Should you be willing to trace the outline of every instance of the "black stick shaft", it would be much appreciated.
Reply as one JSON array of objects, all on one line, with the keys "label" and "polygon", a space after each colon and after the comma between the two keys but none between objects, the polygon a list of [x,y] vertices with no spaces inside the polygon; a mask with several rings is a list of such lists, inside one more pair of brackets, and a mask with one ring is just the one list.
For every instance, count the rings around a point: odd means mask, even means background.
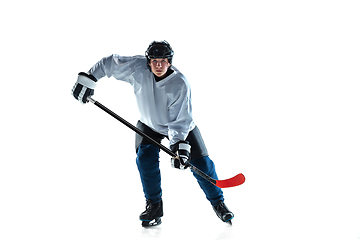
[{"label": "black stick shaft", "polygon": [[[152,143],[157,146],[168,154],[173,157],[176,157],[177,155],[167,148],[161,144],[157,142],[143,132],[139,129],[121,117],[100,103],[88,96],[88,100],[101,109],[131,129],[140,135],[148,140]],[[191,164],[189,164],[189,168],[208,181],[214,184],[216,184],[216,180],[212,178]]]},{"label": "black stick shaft", "polygon": [[[171,156],[176,158],[176,154],[161,144],[160,144],[147,135],[139,129],[121,117],[103,105],[97,101],[96,101],[92,99],[93,101],[89,100],[92,102],[97,106],[122,123],[140,135],[148,140],[152,143],[160,148]],[[90,98],[91,97],[87,98],[90,99]]]}]

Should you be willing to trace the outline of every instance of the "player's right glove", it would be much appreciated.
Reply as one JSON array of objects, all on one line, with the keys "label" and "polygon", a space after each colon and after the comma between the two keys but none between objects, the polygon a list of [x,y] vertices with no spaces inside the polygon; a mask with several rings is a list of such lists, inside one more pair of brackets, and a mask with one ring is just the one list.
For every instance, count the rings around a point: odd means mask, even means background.
[{"label": "player's right glove", "polygon": [[82,103],[84,104],[88,102],[87,97],[94,95],[94,90],[96,85],[97,79],[93,76],[83,72],[78,73],[78,78],[72,90],[72,95],[78,100]]}]

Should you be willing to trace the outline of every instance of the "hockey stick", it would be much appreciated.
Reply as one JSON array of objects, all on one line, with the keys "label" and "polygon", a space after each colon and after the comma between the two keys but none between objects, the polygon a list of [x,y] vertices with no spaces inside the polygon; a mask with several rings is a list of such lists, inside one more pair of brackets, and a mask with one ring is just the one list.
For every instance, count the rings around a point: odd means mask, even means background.
[{"label": "hockey stick", "polygon": [[[97,101],[93,99],[90,97],[86,98],[95,105],[100,108],[119,121],[137,133],[148,140],[155,145],[164,151],[168,154],[173,157],[177,157],[178,156],[169,149],[154,140],[139,129],[109,109]],[[234,187],[242,184],[245,182],[245,178],[243,174],[241,173],[231,178],[224,180],[217,180],[212,178],[190,163],[189,164],[189,168],[196,173],[219,188],[223,188]]]}]

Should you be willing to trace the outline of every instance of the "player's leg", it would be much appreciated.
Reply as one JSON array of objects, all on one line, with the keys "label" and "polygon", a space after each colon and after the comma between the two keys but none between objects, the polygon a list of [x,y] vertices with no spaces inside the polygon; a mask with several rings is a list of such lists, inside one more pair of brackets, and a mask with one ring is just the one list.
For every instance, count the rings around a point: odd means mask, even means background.
[{"label": "player's leg", "polygon": [[[197,173],[193,172],[194,177],[196,178],[201,188],[205,194],[207,199],[209,200],[215,212],[220,219],[225,222],[232,224],[231,220],[235,215],[229,210],[225,204],[222,190],[208,181],[203,178],[199,175]],[[213,161],[207,156],[192,160],[191,163],[196,167],[214,179],[218,179]]]}]

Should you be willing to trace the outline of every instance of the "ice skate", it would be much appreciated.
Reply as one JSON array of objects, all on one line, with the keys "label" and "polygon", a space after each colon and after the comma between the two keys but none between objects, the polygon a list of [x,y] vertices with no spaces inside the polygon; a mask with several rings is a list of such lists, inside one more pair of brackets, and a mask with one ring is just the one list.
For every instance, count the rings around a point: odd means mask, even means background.
[{"label": "ice skate", "polygon": [[163,204],[162,199],[160,202],[153,204],[152,205],[151,200],[147,200],[146,205],[146,210],[142,213],[141,213],[139,217],[142,222],[142,226],[145,227],[149,227],[156,226],[161,224],[161,218],[163,215]]},{"label": "ice skate", "polygon": [[220,201],[217,206],[213,206],[213,208],[218,217],[224,222],[228,223],[228,224],[232,225],[231,219],[232,220],[234,218],[234,214],[229,210],[223,201]]}]

